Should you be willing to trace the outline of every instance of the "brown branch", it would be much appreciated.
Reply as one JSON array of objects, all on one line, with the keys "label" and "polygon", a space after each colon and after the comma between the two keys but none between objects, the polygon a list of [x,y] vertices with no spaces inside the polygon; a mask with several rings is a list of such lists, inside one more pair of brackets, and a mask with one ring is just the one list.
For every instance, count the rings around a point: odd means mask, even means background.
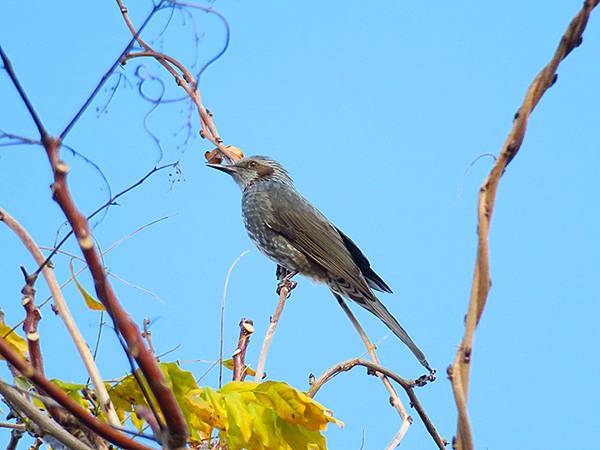
[{"label": "brown branch", "polygon": [[[41,139],[53,172],[54,181],[51,187],[54,199],[58,204],[70,223],[94,280],[95,290],[98,297],[115,323],[115,328],[124,338],[127,343],[128,350],[138,363],[164,415],[168,430],[165,444],[173,448],[178,448],[186,445],[188,434],[186,422],[173,393],[166,382],[162,373],[155,359],[145,346],[138,328],[123,308],[117,298],[108,279],[100,257],[96,250],[87,219],[77,208],[69,190],[66,179],[70,167],[59,158],[60,140],[44,133]],[[8,74],[15,86],[19,86],[16,75],[4,53],[1,58],[5,61],[5,67]],[[25,102],[26,97],[23,91],[21,95]]]},{"label": "brown branch", "polygon": [[[62,390],[34,368],[10,347],[6,340],[0,337],[0,354],[24,376],[30,380],[36,387],[78,419],[85,426],[96,433],[103,438],[117,445],[129,450],[150,450],[150,448],[131,439],[100,420],[93,416],[84,408],[72,399]],[[0,382],[1,387],[6,385]]]},{"label": "brown branch", "polygon": [[[23,295],[21,303],[26,312],[26,317],[23,323],[23,330],[25,333],[28,345],[29,356],[32,366],[42,374],[44,374],[43,362],[39,339],[38,324],[41,319],[41,314],[39,309],[35,304],[35,291],[34,286],[37,276],[34,274],[28,275],[23,265],[21,267],[25,280],[25,285],[21,291]],[[0,209],[0,220],[3,215]]]},{"label": "brown branch", "polygon": [[248,343],[249,343],[250,337],[254,331],[253,321],[248,319],[242,318],[239,324],[240,332],[237,347],[233,354],[233,381],[244,381],[244,379],[247,374],[247,367],[245,363],[245,356]]},{"label": "brown branch", "polygon": [[378,373],[382,374],[398,383],[405,391],[410,399],[412,407],[414,407],[439,449],[445,449],[447,443],[439,434],[417,398],[413,388],[417,386],[421,386],[428,380],[410,380],[402,377],[388,368],[376,363],[359,358],[355,358],[349,360],[343,361],[333,366],[327,370],[312,383],[311,387],[307,393],[309,397],[313,398],[323,385],[341,373],[346,372],[357,366],[362,366],[367,368],[370,375]]},{"label": "brown branch", "polygon": [[477,252],[465,328],[465,333],[452,364],[448,371],[458,411],[458,421],[455,448],[461,450],[470,450],[474,448],[472,434],[467,412],[467,401],[472,351],[475,330],[483,313],[490,287],[489,250],[488,237],[496,194],[500,179],[509,164],[519,151],[525,135],[528,118],[545,92],[555,83],[559,64],[572,50],[581,44],[583,32],[593,9],[597,6],[600,0],[586,0],[581,10],[573,19],[561,39],[557,49],[551,60],[538,74],[529,87],[523,102],[515,116],[512,129],[502,147],[493,167],[480,188],[478,203],[478,241]]},{"label": "brown branch", "polygon": [[17,429],[13,429],[11,432],[11,437],[7,445],[6,450],[16,450],[19,442],[21,439],[25,431]]}]

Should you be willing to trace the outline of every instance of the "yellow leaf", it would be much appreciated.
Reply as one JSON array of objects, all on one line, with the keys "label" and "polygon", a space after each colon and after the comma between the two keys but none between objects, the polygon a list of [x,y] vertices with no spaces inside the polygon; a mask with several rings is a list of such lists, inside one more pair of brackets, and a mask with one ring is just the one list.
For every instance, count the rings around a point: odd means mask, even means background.
[{"label": "yellow leaf", "polygon": [[[8,343],[10,347],[23,357],[25,358],[28,352],[28,345],[26,341],[8,326],[5,324],[0,322],[0,336]],[[4,359],[0,355],[0,360]]]},{"label": "yellow leaf", "polygon": [[92,310],[105,311],[105,307],[98,301],[88,293],[78,281],[74,273],[73,260],[71,260],[69,264],[70,269],[73,280],[78,290],[83,297],[85,301],[88,308]]},{"label": "yellow leaf", "polygon": [[[222,365],[226,368],[230,370],[233,370],[233,359],[226,359],[228,360],[223,360]],[[248,366],[247,365],[245,371],[247,375],[251,376],[255,376],[256,374],[255,370],[254,370]]]}]

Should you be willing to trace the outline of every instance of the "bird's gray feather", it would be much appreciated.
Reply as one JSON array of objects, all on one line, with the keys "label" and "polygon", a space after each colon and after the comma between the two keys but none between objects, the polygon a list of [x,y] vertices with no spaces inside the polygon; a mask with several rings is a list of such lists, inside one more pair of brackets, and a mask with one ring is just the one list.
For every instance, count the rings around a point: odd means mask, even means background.
[{"label": "bird's gray feather", "polygon": [[291,244],[326,270],[334,279],[338,278],[354,284],[358,291],[368,298],[373,296],[365,279],[359,269],[338,231],[324,216],[296,191],[285,190],[270,198],[272,210],[272,219],[265,221],[268,227],[285,237]]}]

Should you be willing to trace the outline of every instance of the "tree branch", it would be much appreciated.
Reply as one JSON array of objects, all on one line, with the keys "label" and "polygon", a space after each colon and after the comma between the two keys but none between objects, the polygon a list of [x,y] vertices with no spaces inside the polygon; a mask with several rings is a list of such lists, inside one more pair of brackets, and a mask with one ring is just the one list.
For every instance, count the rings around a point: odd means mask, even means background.
[{"label": "tree branch", "polygon": [[[98,297],[115,323],[115,328],[124,338],[127,343],[128,349],[139,365],[164,415],[168,430],[166,446],[177,448],[182,447],[186,445],[188,434],[186,422],[173,393],[166,382],[157,362],[145,346],[138,328],[120,304],[113,290],[94,244],[88,221],[77,208],[69,190],[66,180],[69,169],[68,165],[60,159],[60,140],[46,134],[41,136],[41,140],[46,152],[53,173],[54,181],[51,186],[54,200],[58,203],[69,222],[78,240],[79,246],[86,260],[94,280],[95,290]],[[2,58],[5,62],[6,69],[15,86],[20,86],[6,55],[2,52]]]},{"label": "tree branch", "polygon": [[41,251],[33,239],[24,227],[18,222],[5,210],[0,207],[0,221],[4,222],[19,238],[25,247],[33,257],[37,264],[43,267],[42,273],[48,285],[50,291],[55,303],[59,316],[65,325],[76,347],[90,377],[94,385],[95,391],[103,410],[107,415],[110,424],[116,426],[120,426],[120,421],[115,411],[101,376],[88,346],[80,332],[70,311],[55,276],[54,271],[48,264],[45,264],[45,259]]},{"label": "tree branch", "polygon": [[478,239],[477,254],[466,320],[465,333],[452,364],[448,371],[458,411],[458,421],[455,448],[459,450],[472,450],[474,446],[467,410],[467,401],[471,361],[475,330],[483,313],[490,288],[489,249],[488,237],[497,189],[501,178],[507,167],[519,151],[525,135],[528,118],[545,92],[556,82],[556,72],[560,62],[568,56],[572,50],[581,44],[583,32],[593,9],[597,6],[600,0],[586,0],[581,10],[573,19],[561,39],[557,49],[551,60],[538,74],[529,87],[523,102],[515,116],[512,129],[502,147],[493,167],[480,188],[478,203]]}]

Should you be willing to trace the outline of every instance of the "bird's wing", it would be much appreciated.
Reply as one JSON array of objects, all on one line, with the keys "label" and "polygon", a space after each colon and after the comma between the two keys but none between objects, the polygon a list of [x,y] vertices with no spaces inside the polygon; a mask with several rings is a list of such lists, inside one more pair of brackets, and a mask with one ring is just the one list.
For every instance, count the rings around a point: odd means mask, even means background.
[{"label": "bird's wing", "polygon": [[391,289],[379,275],[373,271],[367,258],[353,241],[340,230],[339,228],[335,227],[342,239],[347,249],[350,253],[354,261],[360,270],[371,288],[383,292],[392,293]]},{"label": "bird's wing", "polygon": [[271,202],[273,218],[265,223],[268,227],[285,237],[296,248],[321,266],[334,277],[354,282],[368,298],[372,296],[358,266],[337,229],[315,208],[305,199],[296,192],[288,192],[283,190],[270,198]]}]

